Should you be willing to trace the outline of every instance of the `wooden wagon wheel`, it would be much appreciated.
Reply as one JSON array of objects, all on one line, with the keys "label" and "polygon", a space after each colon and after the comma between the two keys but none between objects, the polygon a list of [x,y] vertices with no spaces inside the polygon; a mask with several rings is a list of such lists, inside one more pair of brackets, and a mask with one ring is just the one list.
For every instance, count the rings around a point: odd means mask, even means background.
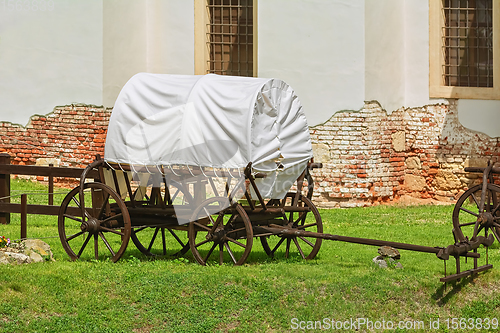
[{"label": "wooden wagon wheel", "polygon": [[205,265],[212,259],[218,260],[219,264],[223,264],[224,261],[231,262],[235,265],[240,265],[244,263],[250,253],[253,243],[253,232],[250,220],[241,205],[237,204],[230,206],[228,198],[224,197],[213,197],[204,201],[197,207],[192,216],[188,231],[189,241],[190,247],[194,257],[201,265]]},{"label": "wooden wagon wheel", "polygon": [[488,183],[484,203],[481,205],[482,189],[482,185],[476,185],[467,190],[458,200],[454,208],[452,218],[455,236],[457,241],[464,241],[473,239],[476,236],[484,234],[487,238],[490,232],[494,234],[497,240],[500,242],[500,187],[494,184]]},{"label": "wooden wagon wheel", "polygon": [[[159,226],[145,226],[137,228],[132,228],[131,238],[136,247],[145,255],[152,256],[167,255],[167,238],[166,231],[171,234],[177,242],[181,245],[181,249],[172,255],[184,255],[189,249],[189,245],[186,231],[175,230],[166,226],[157,225]],[[188,205],[193,203],[192,195],[189,192],[183,185],[175,181],[171,181],[168,188],[167,205]],[[145,243],[147,247],[143,245]]]},{"label": "wooden wagon wheel", "polygon": [[[260,238],[261,243],[267,255],[272,256],[280,249],[285,251],[285,257],[288,258],[292,249],[297,251],[303,259],[312,259],[317,255],[322,243],[322,239],[316,238],[298,236],[265,236]],[[312,202],[305,196],[299,195],[296,207],[301,208],[308,208],[308,211],[296,212],[287,212],[284,227],[291,228],[319,233],[323,232],[322,220],[318,210]],[[293,206],[293,201],[295,197],[295,193],[288,192],[284,199],[287,206]]]},{"label": "wooden wagon wheel", "polygon": [[[59,236],[63,247],[72,260],[86,257],[98,259],[108,257],[114,262],[120,259],[128,244],[131,232],[131,224],[129,215],[126,205],[116,192],[106,185],[101,183],[86,183],[83,188],[84,200],[80,203],[79,186],[72,190],[64,199],[61,205],[58,218],[58,226]],[[85,209],[85,213],[83,217],[81,208]]]}]

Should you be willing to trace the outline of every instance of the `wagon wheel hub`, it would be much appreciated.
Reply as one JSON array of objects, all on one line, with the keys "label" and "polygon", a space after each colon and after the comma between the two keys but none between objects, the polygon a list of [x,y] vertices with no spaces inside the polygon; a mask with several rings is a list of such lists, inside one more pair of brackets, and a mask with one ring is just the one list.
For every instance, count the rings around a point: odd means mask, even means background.
[{"label": "wagon wheel hub", "polygon": [[484,227],[489,227],[493,225],[494,220],[494,216],[489,212],[485,212],[481,213],[478,219],[479,224]]},{"label": "wagon wheel hub", "polygon": [[224,229],[219,229],[212,233],[208,233],[206,237],[206,239],[212,241],[216,243],[222,243],[225,239],[225,237],[226,233]]},{"label": "wagon wheel hub", "polygon": [[99,232],[100,230],[100,221],[97,219],[92,217],[85,221],[83,222],[80,227],[83,232],[88,232],[91,234],[95,234]]}]

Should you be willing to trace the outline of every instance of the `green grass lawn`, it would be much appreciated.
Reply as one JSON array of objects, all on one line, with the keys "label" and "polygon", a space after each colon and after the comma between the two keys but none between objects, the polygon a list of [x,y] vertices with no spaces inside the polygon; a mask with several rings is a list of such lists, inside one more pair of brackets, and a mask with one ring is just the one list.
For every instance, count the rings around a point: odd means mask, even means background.
[{"label": "green grass lawn", "polygon": [[[500,318],[500,246],[496,241],[489,251],[489,261],[494,265],[493,269],[473,279],[469,278],[446,285],[438,281],[444,274],[443,262],[432,254],[401,251],[403,269],[382,269],[375,266],[371,259],[377,255],[377,247],[324,240],[318,255],[314,260],[304,261],[297,256],[286,259],[279,252],[273,260],[266,256],[259,241],[255,239],[252,252],[245,265],[237,267],[230,265],[204,267],[197,264],[189,252],[181,259],[164,258],[153,260],[142,255],[131,241],[121,260],[117,262],[88,260],[71,262],[62,247],[57,234],[57,217],[28,215],[28,238],[41,238],[51,246],[57,261],[17,266],[0,265],[0,332],[272,332],[301,331],[300,326],[307,328],[319,321],[324,329],[334,321],[346,321],[364,318],[375,323],[394,323],[394,332],[479,332],[479,318],[485,324],[487,317],[490,321],[490,331],[494,333],[492,318]],[[379,207],[321,210],[325,233],[387,240],[431,246],[447,246],[453,242],[451,215],[453,206]],[[20,234],[19,214],[13,214],[11,224],[0,226],[0,234],[15,240]],[[13,193],[45,191],[46,187],[26,181],[12,181]],[[400,320],[408,326],[423,322],[426,329],[396,329]],[[46,203],[46,196],[30,195],[27,203]],[[359,331],[383,332],[383,328],[366,329],[366,325],[359,327]],[[439,329],[430,330],[429,323],[439,320]],[[459,328],[472,323],[461,319],[474,318],[473,328]],[[448,263],[448,274],[454,270],[454,263],[451,259]],[[472,268],[472,259],[466,265],[462,259],[463,269]],[[172,252],[176,250],[175,240],[171,242]],[[60,202],[64,196],[56,196],[55,201]]]}]

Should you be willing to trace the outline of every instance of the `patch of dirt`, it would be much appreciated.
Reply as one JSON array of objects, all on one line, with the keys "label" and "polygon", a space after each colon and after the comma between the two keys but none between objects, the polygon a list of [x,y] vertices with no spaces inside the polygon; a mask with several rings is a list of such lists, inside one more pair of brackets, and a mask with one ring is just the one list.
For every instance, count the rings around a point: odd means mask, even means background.
[{"label": "patch of dirt", "polygon": [[430,198],[426,199],[413,197],[409,195],[403,195],[398,199],[387,203],[388,205],[405,206],[429,205],[451,205],[455,204],[455,202],[450,200],[438,200]]}]

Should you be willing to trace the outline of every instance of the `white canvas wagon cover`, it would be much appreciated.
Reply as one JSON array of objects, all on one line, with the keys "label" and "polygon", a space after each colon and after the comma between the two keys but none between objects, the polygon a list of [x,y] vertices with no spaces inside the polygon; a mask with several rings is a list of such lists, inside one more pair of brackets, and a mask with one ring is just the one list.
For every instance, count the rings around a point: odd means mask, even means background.
[{"label": "white canvas wagon cover", "polygon": [[[268,177],[260,181],[259,189],[264,196],[274,198],[283,197],[293,182],[304,169],[312,155],[312,149],[307,122],[300,103],[293,89],[280,79],[223,76],[211,74],[195,76],[140,73],[132,77],[124,86],[117,99],[109,122],[104,157],[107,162],[136,165],[177,166],[220,168],[243,168],[252,161],[253,171],[267,173]],[[283,166],[278,169],[277,160]]]}]

